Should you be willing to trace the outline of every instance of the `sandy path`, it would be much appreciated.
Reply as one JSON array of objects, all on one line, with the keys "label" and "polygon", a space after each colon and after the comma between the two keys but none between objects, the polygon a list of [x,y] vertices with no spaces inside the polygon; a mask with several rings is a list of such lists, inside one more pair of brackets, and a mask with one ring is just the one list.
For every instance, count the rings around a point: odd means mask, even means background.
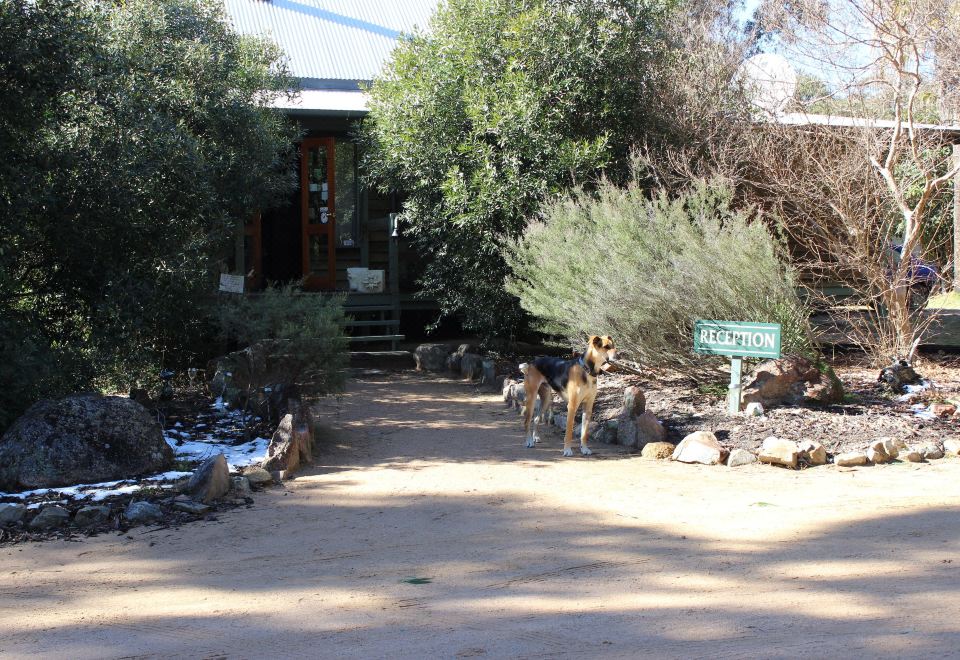
[{"label": "sandy path", "polygon": [[[353,380],[333,424],[332,443],[315,467],[281,489],[258,495],[254,507],[232,511],[211,522],[164,530],[142,528],[121,536],[0,548],[0,656],[57,658],[144,657],[638,657],[960,657],[960,459],[842,471],[830,466],[800,473],[756,466],[734,470],[650,462],[602,446],[594,458],[561,459],[557,434],[533,450],[523,449],[519,418],[493,396],[476,396],[462,383],[410,376]],[[428,578],[430,583],[410,584],[408,578]]]}]

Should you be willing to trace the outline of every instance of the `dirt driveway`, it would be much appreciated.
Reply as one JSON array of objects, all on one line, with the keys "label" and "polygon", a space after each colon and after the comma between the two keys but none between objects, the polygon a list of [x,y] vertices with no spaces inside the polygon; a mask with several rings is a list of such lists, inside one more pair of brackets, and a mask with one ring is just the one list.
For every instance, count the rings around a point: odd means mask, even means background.
[{"label": "dirt driveway", "polygon": [[797,473],[773,468],[696,467],[648,461],[602,446],[594,457],[560,458],[558,435],[549,435],[538,449],[523,449],[519,418],[494,396],[477,396],[462,383],[407,374],[356,378],[331,422],[331,445],[316,466],[282,488],[258,495],[254,507],[222,513],[218,520],[171,529],[139,528],[126,535],[5,547],[0,552],[0,656],[59,658],[146,657],[683,657],[960,657],[960,459],[922,465],[902,464],[843,471],[830,466]]}]

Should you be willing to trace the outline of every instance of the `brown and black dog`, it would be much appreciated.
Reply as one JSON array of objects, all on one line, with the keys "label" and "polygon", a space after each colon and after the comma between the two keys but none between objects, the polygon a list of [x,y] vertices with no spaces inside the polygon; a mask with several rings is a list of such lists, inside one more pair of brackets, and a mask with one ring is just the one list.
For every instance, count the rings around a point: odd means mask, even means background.
[{"label": "brown and black dog", "polygon": [[[603,366],[616,359],[616,351],[613,340],[608,336],[590,336],[585,351],[581,356],[569,360],[547,357],[538,357],[532,363],[520,365],[524,374],[526,447],[533,447],[539,439],[538,431],[539,423],[549,415],[552,399],[550,388],[559,393],[567,401],[567,414],[563,456],[573,456],[573,434],[576,412],[583,405],[583,415],[580,439],[580,452],[586,456],[592,453],[587,444],[589,423],[597,391],[597,376]],[[539,414],[535,423],[531,426],[536,401],[539,396],[541,401]]]}]

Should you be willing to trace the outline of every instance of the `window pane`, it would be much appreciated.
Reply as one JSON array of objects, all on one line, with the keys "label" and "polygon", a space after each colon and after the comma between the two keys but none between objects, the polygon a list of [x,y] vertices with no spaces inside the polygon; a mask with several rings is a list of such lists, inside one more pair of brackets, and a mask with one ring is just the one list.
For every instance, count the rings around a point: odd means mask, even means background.
[{"label": "window pane", "polygon": [[310,147],[308,151],[308,192],[309,196],[308,219],[311,224],[326,224],[328,220],[328,190],[327,151],[324,145]]}]

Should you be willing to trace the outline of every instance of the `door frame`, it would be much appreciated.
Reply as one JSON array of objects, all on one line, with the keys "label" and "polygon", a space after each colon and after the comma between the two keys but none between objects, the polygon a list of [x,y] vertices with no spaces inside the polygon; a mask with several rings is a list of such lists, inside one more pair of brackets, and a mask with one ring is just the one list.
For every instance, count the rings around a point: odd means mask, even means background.
[{"label": "door frame", "polygon": [[[309,290],[328,290],[336,288],[336,274],[335,227],[336,223],[335,204],[335,137],[312,137],[302,139],[300,150],[300,184],[301,190],[300,201],[302,248],[302,262],[303,288]],[[327,186],[328,190],[327,207],[328,220],[325,224],[311,223],[309,218],[310,200],[308,161],[310,148],[326,146],[327,166]],[[327,271],[325,275],[310,272],[310,238],[318,235],[327,235]]]}]

